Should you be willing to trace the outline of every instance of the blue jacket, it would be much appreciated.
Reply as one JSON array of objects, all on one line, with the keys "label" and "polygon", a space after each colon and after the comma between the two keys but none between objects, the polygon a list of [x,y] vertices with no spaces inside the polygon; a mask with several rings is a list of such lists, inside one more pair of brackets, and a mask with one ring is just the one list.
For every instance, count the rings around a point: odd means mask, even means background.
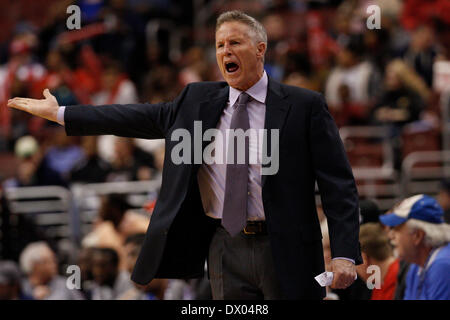
[{"label": "blue jacket", "polygon": [[423,275],[421,275],[421,269],[418,265],[414,264],[411,265],[406,278],[406,286],[404,300],[450,300],[450,243],[448,243],[440,250]]}]

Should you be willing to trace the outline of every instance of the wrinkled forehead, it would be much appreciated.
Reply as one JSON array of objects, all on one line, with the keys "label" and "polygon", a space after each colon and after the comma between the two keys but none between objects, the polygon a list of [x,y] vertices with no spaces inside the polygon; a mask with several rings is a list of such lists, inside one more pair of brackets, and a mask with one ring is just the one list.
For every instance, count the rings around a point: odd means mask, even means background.
[{"label": "wrinkled forehead", "polygon": [[215,34],[215,38],[216,42],[225,41],[231,38],[248,38],[253,39],[255,36],[255,34],[251,28],[247,24],[237,21],[230,21],[228,22],[224,22],[217,30]]}]

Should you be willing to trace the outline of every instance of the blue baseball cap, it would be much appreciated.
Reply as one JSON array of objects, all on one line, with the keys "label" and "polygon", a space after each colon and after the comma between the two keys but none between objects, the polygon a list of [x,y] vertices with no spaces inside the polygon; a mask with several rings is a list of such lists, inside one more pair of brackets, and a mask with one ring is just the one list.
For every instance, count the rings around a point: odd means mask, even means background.
[{"label": "blue baseball cap", "polygon": [[392,209],[392,211],[379,217],[381,223],[387,226],[392,227],[405,223],[409,219],[415,219],[430,223],[439,224],[444,222],[443,216],[444,214],[443,209],[435,199],[429,196],[423,194],[419,194],[405,199]]}]

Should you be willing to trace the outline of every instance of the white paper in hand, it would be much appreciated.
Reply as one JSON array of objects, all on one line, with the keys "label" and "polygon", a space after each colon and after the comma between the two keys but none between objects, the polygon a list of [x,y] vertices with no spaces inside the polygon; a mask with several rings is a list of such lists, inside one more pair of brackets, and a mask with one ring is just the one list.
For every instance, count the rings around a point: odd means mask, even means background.
[{"label": "white paper in hand", "polygon": [[[331,285],[333,281],[334,273],[329,271],[326,271],[322,273],[315,277],[315,279],[319,284],[321,287],[330,286],[332,286]],[[357,275],[355,275],[355,280],[357,279]]]},{"label": "white paper in hand", "polygon": [[333,278],[333,272],[327,271],[324,272],[315,277],[315,279],[319,284],[322,287],[329,286],[332,284]]}]

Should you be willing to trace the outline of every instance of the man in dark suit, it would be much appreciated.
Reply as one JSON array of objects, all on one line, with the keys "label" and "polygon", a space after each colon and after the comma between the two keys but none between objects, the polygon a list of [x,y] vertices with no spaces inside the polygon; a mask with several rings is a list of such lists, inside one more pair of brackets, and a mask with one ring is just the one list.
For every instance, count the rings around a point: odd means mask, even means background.
[{"label": "man in dark suit", "polygon": [[[156,278],[201,278],[206,260],[214,299],[322,299],[326,292],[314,279],[324,268],[321,234],[315,203],[315,180],[320,190],[323,208],[328,219],[332,257],[333,288],[347,288],[356,277],[355,264],[361,263],[359,243],[358,198],[354,178],[335,124],[322,95],[308,90],[281,84],[267,77],[263,67],[267,41],[265,30],[254,18],[237,11],[223,13],[217,20],[216,35],[216,56],[219,67],[226,82],[212,82],[192,83],[172,102],[155,104],[59,107],[55,98],[46,89],[43,100],[17,98],[10,100],[8,105],[65,125],[67,135],[96,135],[105,134],[152,139],[165,138],[166,150],[161,190],[143,246],[132,276],[136,283],[145,284]],[[245,139],[246,156],[243,162],[210,163],[205,161],[198,162],[208,144],[204,140],[199,148],[184,149],[191,161],[179,162],[172,161],[180,144],[173,133],[180,129],[187,130],[194,145],[195,136],[202,135],[210,128],[223,133],[230,129],[246,131],[251,128],[258,130],[268,129],[270,135],[278,133],[279,140],[267,138],[266,151],[271,149],[271,156],[278,152],[277,172],[262,175],[264,162],[249,163],[248,154],[259,148],[253,137]],[[201,123],[201,133],[195,125]]]}]

